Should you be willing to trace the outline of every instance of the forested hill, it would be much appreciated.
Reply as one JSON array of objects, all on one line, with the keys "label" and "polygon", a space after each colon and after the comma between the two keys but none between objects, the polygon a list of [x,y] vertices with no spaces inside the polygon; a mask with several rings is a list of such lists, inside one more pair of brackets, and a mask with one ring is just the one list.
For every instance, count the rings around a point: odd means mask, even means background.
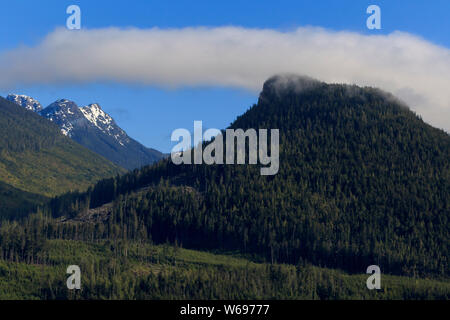
[{"label": "forested hill", "polygon": [[[280,130],[280,170],[276,176],[260,176],[259,165],[175,165],[167,160],[117,178],[102,181],[86,193],[68,195],[53,200],[50,208],[54,216],[76,217],[73,221],[84,221],[92,208],[113,202],[96,228],[96,237],[148,238],[158,243],[168,241],[182,243],[184,247],[227,250],[235,250],[265,258],[269,262],[297,263],[307,261],[319,266],[344,269],[351,272],[364,272],[370,264],[378,264],[384,273],[420,276],[449,276],[449,260],[450,139],[449,135],[425,123],[403,104],[392,96],[377,89],[337,84],[327,84],[301,77],[281,76],[268,79],[257,103],[232,124],[233,128],[263,128]],[[92,225],[80,223],[77,236],[92,237]],[[59,227],[68,228],[69,223]]]},{"label": "forested hill", "polygon": [[23,208],[27,208],[45,198],[37,195],[52,196],[73,190],[84,190],[89,185],[101,179],[116,175],[125,171],[105,159],[64,137],[57,126],[36,114],[0,97],[0,183],[0,200],[4,203],[0,207],[0,216],[8,215],[23,204]]}]

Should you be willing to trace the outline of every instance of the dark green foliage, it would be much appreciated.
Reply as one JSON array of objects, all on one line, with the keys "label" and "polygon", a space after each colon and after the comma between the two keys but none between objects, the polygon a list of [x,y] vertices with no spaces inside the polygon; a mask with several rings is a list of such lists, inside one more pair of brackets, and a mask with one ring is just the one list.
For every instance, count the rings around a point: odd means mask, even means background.
[{"label": "dark green foliage", "polygon": [[[253,128],[280,129],[280,170],[276,176],[261,176],[258,165],[175,165],[168,159],[151,166],[99,182],[85,192],[71,192],[55,198],[32,215],[20,222],[3,222],[0,229],[0,251],[4,262],[0,262],[0,282],[7,272],[17,275],[7,285],[14,286],[22,274],[39,273],[27,264],[37,264],[44,269],[39,282],[28,285],[18,284],[15,288],[18,295],[32,298],[225,299],[268,298],[291,299],[449,299],[449,262],[450,136],[428,125],[392,97],[376,89],[341,85],[330,85],[293,79],[286,82],[274,78],[267,81],[258,102],[232,124],[232,128]],[[214,263],[224,259],[212,255],[204,259],[197,257],[194,262],[182,256],[188,253],[179,247],[238,253],[261,263]],[[65,289],[65,265],[79,263],[87,273],[86,288],[75,297]],[[370,291],[365,287],[366,267],[373,264],[380,265],[383,276],[383,291]],[[60,252],[56,256],[49,246],[64,238]]]},{"label": "dark green foliage", "polygon": [[[183,243],[184,247],[210,249],[235,250],[260,256],[270,262],[296,263],[302,259],[319,266],[343,269],[350,272],[363,272],[368,265],[378,264],[385,273],[415,276],[448,276],[449,255],[450,135],[428,125],[392,97],[376,89],[342,85],[328,85],[318,82],[299,90],[295,79],[281,87],[275,77],[267,81],[258,102],[232,124],[231,128],[280,128],[280,172],[274,176],[259,176],[259,166],[241,165],[174,165],[168,160],[116,178],[102,181],[86,193],[67,195],[53,200],[49,209],[55,217],[67,214],[62,208],[78,206],[79,213],[114,200],[113,210],[105,225],[96,227],[98,238],[121,237],[136,239],[143,233],[159,244],[167,241]],[[154,187],[135,194],[130,193],[150,185]]]},{"label": "dark green foliage", "polygon": [[0,154],[8,152],[38,151],[42,148],[51,147],[65,139],[60,133],[59,128],[53,124],[50,124],[48,120],[44,119],[36,114],[0,97],[0,132],[2,139],[0,139]]},{"label": "dark green foliage", "polygon": [[17,189],[11,186],[0,181],[0,217],[8,219],[21,217],[21,216],[29,214],[29,212],[35,211],[38,206],[48,201],[48,198],[40,195],[34,194]]},{"label": "dark green foliage", "polygon": [[[367,275],[349,275],[341,271],[319,268],[306,264],[294,266],[290,265],[272,265],[253,262],[247,259],[190,250],[166,245],[156,246],[143,243],[112,240],[93,243],[53,240],[38,243],[39,248],[27,246],[31,241],[39,240],[28,236],[22,251],[30,254],[14,253],[14,246],[9,246],[9,255],[4,255],[5,245],[1,247],[4,259],[0,261],[0,299],[450,299],[450,283],[441,281],[414,279],[392,276],[382,276],[382,290],[367,290],[366,285]],[[79,265],[81,270],[81,291],[71,291],[66,288],[66,267],[73,264]],[[17,228],[4,226],[0,231],[0,236],[7,239],[3,243],[11,243],[25,236]]]}]

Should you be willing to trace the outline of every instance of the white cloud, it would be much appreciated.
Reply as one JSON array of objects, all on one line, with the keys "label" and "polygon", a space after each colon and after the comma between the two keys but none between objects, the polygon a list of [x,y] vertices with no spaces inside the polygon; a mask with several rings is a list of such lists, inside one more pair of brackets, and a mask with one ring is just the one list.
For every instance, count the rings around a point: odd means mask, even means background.
[{"label": "white cloud", "polygon": [[396,95],[408,103],[412,109],[433,125],[450,131],[450,50],[407,33],[395,32],[388,35],[363,35],[351,32],[336,32],[319,28],[302,28],[289,32],[283,32],[267,29],[249,29],[237,27],[198,28],[176,29],[123,29],[113,28],[73,31],[58,29],[48,35],[41,43],[34,47],[20,47],[0,54],[0,67],[2,71],[0,85],[3,89],[32,84],[85,83],[103,81],[122,82],[172,87],[206,85],[239,87],[257,91],[268,77],[280,73],[297,73],[307,75],[328,82],[341,82],[377,86]]}]

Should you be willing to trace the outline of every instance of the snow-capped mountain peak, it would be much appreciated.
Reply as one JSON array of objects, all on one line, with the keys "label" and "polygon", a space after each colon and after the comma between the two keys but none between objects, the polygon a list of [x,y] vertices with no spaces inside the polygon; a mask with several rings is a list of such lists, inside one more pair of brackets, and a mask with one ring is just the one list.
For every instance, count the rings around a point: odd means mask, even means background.
[{"label": "snow-capped mountain peak", "polygon": [[62,133],[78,143],[99,154],[111,161],[123,167],[131,170],[154,162],[165,156],[157,150],[147,148],[131,138],[117,125],[112,117],[102,110],[99,104],[95,103],[80,108],[76,103],[67,99],[60,99],[54,102],[43,110],[41,104],[31,97],[20,95],[9,95],[7,99],[34,112],[58,125]]},{"label": "snow-capped mountain peak", "polygon": [[19,105],[27,109],[35,112],[39,112],[43,109],[41,104],[36,100],[31,97],[24,95],[13,94],[9,94],[6,98],[6,99]]},{"label": "snow-capped mountain peak", "polygon": [[74,127],[78,124],[83,120],[84,116],[79,107],[72,101],[65,99],[60,99],[51,104],[40,112],[39,113],[40,115],[57,124],[61,128],[61,132],[65,135],[71,137]]},{"label": "snow-capped mountain peak", "polygon": [[94,103],[84,107],[80,107],[80,110],[86,118],[88,120],[93,124],[100,129],[102,129],[106,126],[110,126],[114,124],[114,120],[106,113],[104,112],[98,104]]},{"label": "snow-capped mountain peak", "polygon": [[113,118],[103,111],[99,104],[95,103],[84,107],[81,107],[80,110],[83,114],[85,118],[104,133],[114,138],[120,145],[124,146],[129,140],[127,135],[115,122]]}]

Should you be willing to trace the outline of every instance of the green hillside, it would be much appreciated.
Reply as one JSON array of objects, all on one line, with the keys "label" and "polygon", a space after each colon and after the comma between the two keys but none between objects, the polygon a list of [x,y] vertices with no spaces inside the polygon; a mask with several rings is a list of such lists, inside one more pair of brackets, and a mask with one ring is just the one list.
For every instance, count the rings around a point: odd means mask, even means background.
[{"label": "green hillside", "polygon": [[[260,176],[260,165],[174,165],[170,159],[117,177],[102,180],[84,192],[73,192],[56,197],[22,222],[0,222],[0,279],[7,290],[2,294],[21,298],[158,299],[261,299],[448,299],[450,292],[449,254],[450,138],[448,134],[425,123],[394,97],[377,89],[325,83],[294,76],[270,78],[265,84],[258,102],[232,124],[232,128],[280,129],[280,171],[274,176]],[[87,274],[84,290],[74,295],[66,290],[64,268],[69,264],[79,264]],[[374,264],[380,266],[382,273],[382,291],[369,291],[365,285],[367,267]]]},{"label": "green hillside", "polygon": [[[139,242],[103,241],[95,244],[78,241],[52,240],[42,245],[42,249],[32,258],[33,264],[0,260],[0,299],[249,299],[450,299],[450,282],[416,279],[393,276],[382,276],[382,290],[368,290],[366,286],[367,274],[350,275],[342,271],[325,269],[307,265],[264,264],[237,256],[202,252],[165,245],[155,246]],[[68,290],[66,286],[66,267],[73,264],[79,265],[82,273],[81,290],[76,292]]]},{"label": "green hillside", "polygon": [[[62,135],[57,127],[49,121],[0,97],[0,134],[2,138],[0,142],[0,181],[4,183],[1,188],[8,188],[9,196],[0,191],[3,214],[8,207],[4,203],[11,202],[13,198],[27,198],[33,202],[39,199],[38,195],[29,197],[33,194],[49,197],[73,190],[83,190],[100,179],[113,176],[124,171],[103,158],[79,145]],[[24,191],[28,193],[20,196],[20,191]],[[10,193],[14,191],[14,196]]]},{"label": "green hillside", "polygon": [[[270,262],[297,264],[301,260],[315,265],[341,269],[351,272],[360,272],[372,264],[380,265],[386,273],[413,276],[449,276],[449,266],[450,161],[450,135],[428,125],[393,97],[377,89],[343,85],[329,85],[308,79],[275,77],[266,82],[258,102],[232,124],[232,128],[278,128],[280,132],[280,170],[276,176],[261,176],[257,165],[174,165],[169,160],[119,178],[101,181],[88,194],[70,195],[53,200],[50,209],[54,216],[67,215],[65,208],[80,204],[79,212],[85,212],[85,205],[94,208],[114,200],[111,212],[106,221],[108,227],[99,227],[98,237],[147,237],[158,243],[168,241],[182,243],[184,247],[207,249],[234,250],[254,254]],[[137,194],[129,193],[149,185],[153,187]]]},{"label": "green hillside", "polygon": [[20,190],[0,181],[0,217],[5,218],[13,218],[25,215],[31,212],[36,209],[36,206],[49,200],[47,197],[41,195],[35,194]]}]

